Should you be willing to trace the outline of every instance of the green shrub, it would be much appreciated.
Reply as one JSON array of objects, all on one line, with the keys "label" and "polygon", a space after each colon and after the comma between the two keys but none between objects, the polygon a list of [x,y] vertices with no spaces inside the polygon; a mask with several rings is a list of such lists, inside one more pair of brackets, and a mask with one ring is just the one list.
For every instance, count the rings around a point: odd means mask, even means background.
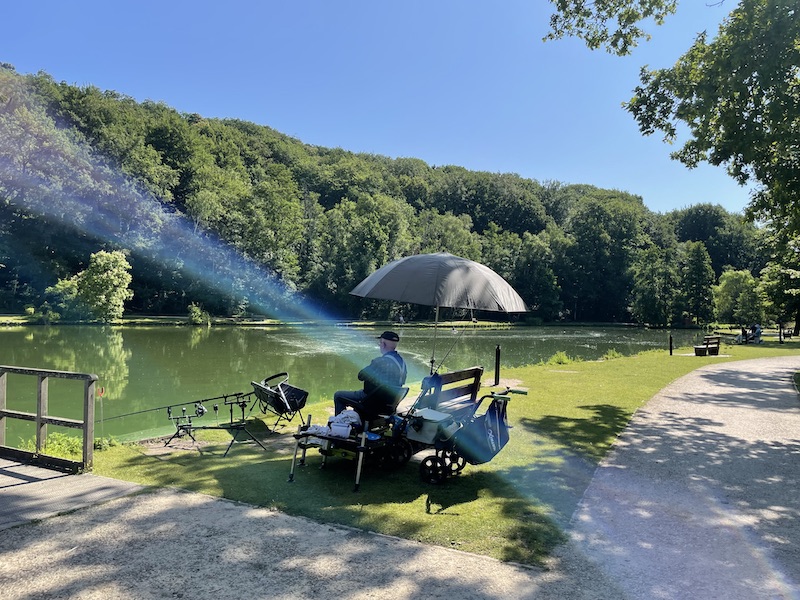
[{"label": "green shrub", "polygon": [[109,449],[118,445],[120,443],[114,438],[110,436],[109,437],[95,438],[93,443],[94,449],[100,451],[104,451]]},{"label": "green shrub", "polygon": [[34,314],[38,322],[42,324],[49,324],[58,322],[61,318],[61,314],[53,310],[49,303],[45,301]]},{"label": "green shrub", "polygon": [[569,356],[563,351],[559,351],[551,357],[546,361],[546,364],[551,365],[564,365],[573,363],[576,360]]},{"label": "green shrub", "polygon": [[601,360],[610,360],[623,357],[623,356],[620,352],[616,351],[617,350],[613,348],[606,351],[606,352],[601,358]]},{"label": "green shrub", "polygon": [[211,322],[210,314],[207,311],[203,310],[201,306],[195,303],[191,303],[188,308],[188,314],[190,323],[194,325],[199,325],[210,326]]},{"label": "green shrub", "polygon": [[[62,433],[52,433],[47,436],[42,452],[49,456],[71,459],[75,459],[81,457],[83,452],[83,444],[81,436],[73,436]],[[21,440],[20,449],[30,452],[35,452],[36,448],[35,439]]]}]

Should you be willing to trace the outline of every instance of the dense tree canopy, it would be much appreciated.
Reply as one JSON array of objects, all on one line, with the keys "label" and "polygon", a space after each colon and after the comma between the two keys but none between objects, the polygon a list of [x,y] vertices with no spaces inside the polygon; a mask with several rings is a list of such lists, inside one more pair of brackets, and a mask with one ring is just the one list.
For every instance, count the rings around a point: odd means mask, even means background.
[{"label": "dense tree canopy", "polygon": [[641,82],[627,106],[644,134],[661,131],[669,142],[677,140],[680,124],[688,128],[689,138],[673,156],[691,168],[702,161],[724,166],[739,183],[753,182],[759,187],[749,208],[753,216],[763,218],[793,232],[800,232],[800,84],[800,17],[796,0],[742,0],[723,24],[716,38],[709,42],[707,33],[700,34],[692,47],[670,68],[654,70],[642,69]]},{"label": "dense tree canopy", "polygon": [[[701,240],[708,249],[715,274],[738,263],[752,273],[763,272],[763,287],[749,287],[766,291],[770,298],[773,316],[795,318],[797,334],[800,314],[796,251],[800,234],[800,46],[800,17],[796,0],[738,0],[713,39],[704,31],[671,68],[641,70],[641,81],[627,107],[646,136],[660,130],[669,144],[678,141],[688,130],[688,139],[671,155],[691,168],[703,161],[722,166],[741,184],[752,183],[755,189],[747,213],[749,219],[762,221],[770,234],[767,243],[746,234],[741,223],[707,206],[679,216],[679,236],[688,243]],[[658,25],[677,8],[677,0],[633,0],[585,2],[570,0],[550,0],[554,6],[549,40],[571,35],[583,39],[590,48],[605,47],[609,52],[624,55],[647,37],[642,24],[650,19]],[[733,317],[735,310],[726,308],[721,313]],[[767,262],[765,248],[771,248],[772,259]],[[726,275],[725,289],[729,288],[730,275]]]},{"label": "dense tree canopy", "polygon": [[[758,229],[718,206],[701,205],[666,214],[651,213],[638,196],[585,184],[541,183],[512,174],[475,172],[456,166],[433,167],[418,159],[386,157],[307,145],[268,128],[237,120],[208,119],[150,102],[139,103],[116,93],[58,83],[45,74],[22,77],[9,68],[0,68],[0,311],[36,307],[55,300],[45,290],[77,293],[75,273],[86,273],[95,257],[125,252],[132,278],[126,308],[137,312],[185,314],[189,306],[221,315],[277,311],[282,303],[310,299],[330,314],[345,317],[425,317],[429,309],[365,301],[349,295],[349,290],[383,263],[414,253],[446,251],[486,263],[504,276],[521,294],[531,308],[530,318],[543,321],[566,319],[643,322],[665,326],[687,315],[704,322],[711,318],[711,287],[725,267],[749,271],[756,278],[766,262]],[[689,286],[689,275],[697,275],[696,287]]]}]

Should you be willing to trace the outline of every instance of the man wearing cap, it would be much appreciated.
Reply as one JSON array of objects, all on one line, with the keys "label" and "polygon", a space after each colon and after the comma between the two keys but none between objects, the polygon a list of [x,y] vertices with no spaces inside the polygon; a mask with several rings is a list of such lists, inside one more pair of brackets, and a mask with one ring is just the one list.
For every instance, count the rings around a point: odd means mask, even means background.
[{"label": "man wearing cap", "polygon": [[385,331],[378,338],[381,355],[372,360],[370,364],[358,373],[358,379],[364,382],[363,390],[347,391],[337,391],[334,395],[334,404],[335,414],[339,414],[349,406],[358,412],[366,408],[371,398],[382,390],[390,390],[402,387],[405,383],[407,376],[407,368],[403,359],[396,350],[400,338],[397,333],[390,331]]}]

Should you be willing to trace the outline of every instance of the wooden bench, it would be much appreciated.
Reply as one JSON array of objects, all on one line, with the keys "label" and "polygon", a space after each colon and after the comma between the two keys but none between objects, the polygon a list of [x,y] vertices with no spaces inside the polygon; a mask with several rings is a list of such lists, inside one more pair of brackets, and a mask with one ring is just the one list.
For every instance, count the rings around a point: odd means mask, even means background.
[{"label": "wooden bench", "polygon": [[477,366],[471,368],[440,374],[431,375],[424,380],[422,393],[413,405],[415,409],[431,408],[437,411],[450,414],[456,421],[460,421],[464,417],[471,417],[477,407],[483,367]]},{"label": "wooden bench", "polygon": [[714,356],[719,355],[721,336],[715,335],[711,335],[709,336],[704,336],[703,345],[694,345],[695,356]]}]

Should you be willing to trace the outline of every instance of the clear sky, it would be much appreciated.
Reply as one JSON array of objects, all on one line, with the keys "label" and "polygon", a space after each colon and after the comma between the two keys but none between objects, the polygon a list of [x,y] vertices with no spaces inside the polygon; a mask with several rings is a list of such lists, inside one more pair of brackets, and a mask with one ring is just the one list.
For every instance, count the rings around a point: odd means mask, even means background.
[{"label": "clear sky", "polygon": [[668,157],[672,148],[656,136],[643,137],[621,103],[631,98],[641,66],[669,67],[686,51],[700,30],[713,34],[735,3],[709,6],[702,0],[683,0],[678,13],[663,27],[651,27],[653,39],[623,59],[601,51],[590,52],[578,39],[543,43],[552,6],[544,0],[250,0],[159,0],[77,0],[73,2],[32,0],[4,3],[0,18],[0,61],[12,64],[20,74],[46,71],[58,81],[119,92],[139,100],[162,101],[180,111],[210,117],[237,118],[268,126],[307,143],[395,157],[417,157],[432,165],[458,165],[474,170],[516,174],[542,182],[583,183],[639,194],[651,210],[663,212],[707,201],[741,212],[750,192],[739,186],[721,168],[704,165],[691,171]]}]

